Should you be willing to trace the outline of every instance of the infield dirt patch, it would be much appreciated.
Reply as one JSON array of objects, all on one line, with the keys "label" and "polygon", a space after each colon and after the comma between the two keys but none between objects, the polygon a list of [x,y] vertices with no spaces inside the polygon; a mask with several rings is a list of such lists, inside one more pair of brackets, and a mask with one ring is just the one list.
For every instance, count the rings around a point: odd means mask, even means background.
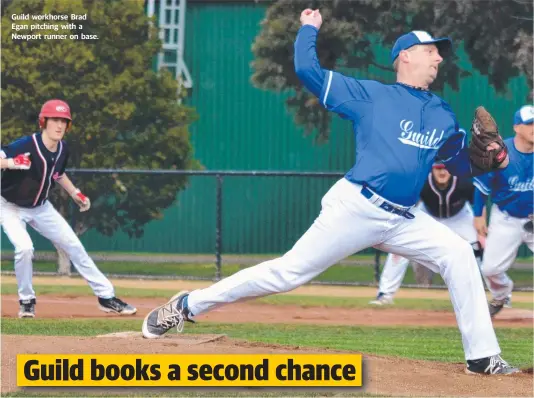
[{"label": "infield dirt patch", "polygon": [[[145,340],[137,332],[121,337],[92,337],[18,336],[11,335],[3,336],[2,343],[2,378],[3,392],[16,390],[16,375],[15,370],[16,354],[71,354],[77,352],[87,354],[241,354],[303,354],[340,353],[340,351],[302,348],[250,342],[212,335],[171,335],[159,340]],[[533,379],[531,374],[521,374],[503,377],[471,376],[464,374],[464,365],[424,361],[417,361],[400,358],[364,355],[364,388],[357,390],[380,395],[405,396],[532,396],[532,385]],[[128,391],[121,389],[107,389],[108,393]],[[339,392],[357,392],[354,390],[335,389]],[[131,389],[130,394],[148,390]],[[28,395],[37,389],[27,389]],[[243,389],[252,395],[254,390]],[[48,389],[40,391],[65,391]],[[81,389],[72,389],[80,393]]]},{"label": "infield dirt patch", "polygon": [[[272,305],[255,302],[234,304],[216,309],[198,317],[198,321],[233,323],[301,324],[342,325],[396,326],[457,326],[456,320],[453,312],[445,311],[412,310],[388,307],[356,309],[333,307],[304,307],[296,305]],[[98,309],[97,301],[94,297],[82,296],[60,296],[46,295],[37,298],[36,315],[40,318],[94,318],[111,317],[120,318],[120,316],[105,314]],[[494,320],[495,327],[532,327],[533,322],[532,311],[520,309],[505,309]],[[164,303],[163,299],[145,298],[132,298],[127,301],[138,308],[138,312],[134,317],[142,319],[152,309]],[[17,297],[13,295],[2,295],[2,317],[17,317],[18,307]]]},{"label": "infield dirt patch", "polygon": [[[323,349],[282,346],[273,344],[253,343],[217,335],[177,335],[170,333],[166,338],[159,340],[144,340],[138,330],[104,337],[22,336],[2,335],[2,392],[8,392],[17,389],[15,369],[16,354],[30,353],[139,354],[236,354],[313,353],[342,352]],[[472,376],[464,375],[464,363],[453,364],[371,355],[364,354],[364,388],[359,390],[374,394],[396,396],[533,396],[533,374],[523,374],[502,377]],[[198,317],[198,321],[235,323],[354,325],[385,326],[389,325],[418,326],[457,326],[454,314],[449,311],[408,310],[396,308],[367,308],[359,309],[324,307],[303,307],[296,305],[271,305],[255,302],[235,304],[220,308]],[[44,295],[37,298],[36,314],[40,318],[119,318],[98,310],[96,298],[88,296],[60,296]],[[533,327],[532,310],[506,309],[494,321],[495,327]],[[139,309],[134,318],[140,320],[153,308],[163,303],[163,299],[143,298],[130,298],[129,301]],[[17,317],[18,302],[16,295],[2,295],[2,317]],[[352,296],[359,297],[374,290],[327,287],[328,295]],[[405,294],[412,292],[424,297],[425,293],[443,298],[448,292],[424,290],[416,291],[404,290]],[[322,288],[306,287],[299,294],[319,293]],[[173,283],[178,288],[186,288],[183,283]],[[127,392],[123,389],[107,390],[111,392]],[[243,390],[252,394],[257,390]],[[338,388],[337,392],[350,392]],[[141,390],[128,391],[139,394]]]}]

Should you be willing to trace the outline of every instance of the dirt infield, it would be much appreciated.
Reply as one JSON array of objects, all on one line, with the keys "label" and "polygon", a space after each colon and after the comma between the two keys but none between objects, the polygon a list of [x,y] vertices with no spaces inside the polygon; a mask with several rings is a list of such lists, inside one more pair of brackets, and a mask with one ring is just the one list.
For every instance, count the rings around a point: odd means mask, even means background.
[{"label": "dirt infield", "polygon": [[[172,335],[160,340],[145,340],[138,333],[133,336],[91,338],[81,337],[25,336],[2,336],[2,378],[3,392],[12,391],[16,388],[15,362],[17,353],[22,354],[57,354],[79,352],[82,346],[84,354],[208,354],[251,354],[314,353],[338,352],[340,351],[286,347],[269,344],[252,343],[224,337],[220,338],[212,336]],[[464,364],[449,364],[370,355],[364,355],[364,386],[361,390],[369,393],[396,396],[532,396],[532,375],[525,374],[503,377],[470,376],[463,373]],[[27,389],[28,394],[35,390]],[[335,389],[339,392],[348,390]],[[45,390],[52,393],[51,388]],[[120,392],[116,388],[112,392]]]},{"label": "dirt infield", "polygon": [[[395,308],[379,308],[359,309],[324,307],[304,307],[296,305],[272,305],[250,302],[252,303],[241,303],[219,308],[197,318],[201,321],[232,323],[302,324],[346,325],[395,326],[457,326],[453,312],[441,311],[410,310]],[[120,317],[102,313],[98,308],[96,299],[92,297],[60,296],[45,295],[37,299],[36,313],[39,318],[83,318]],[[507,309],[497,316],[494,322],[495,327],[532,327],[533,319],[533,311],[518,309]],[[139,309],[135,317],[142,319],[153,308],[163,303],[162,299],[146,298],[138,298],[128,300]],[[2,295],[2,317],[17,317],[18,305],[17,297],[13,295]]]},{"label": "dirt infield", "polygon": [[[322,285],[304,285],[294,290],[280,295],[290,295],[336,297],[365,297],[370,299],[374,298],[377,293],[376,287],[365,287]],[[111,281],[116,288],[134,288],[168,290],[174,291],[199,289],[207,287],[214,283],[210,281],[171,280],[123,279],[113,278]],[[396,298],[413,298],[436,299],[449,300],[449,294],[446,289],[402,288],[395,295]],[[79,277],[57,276],[53,277],[47,276],[33,276],[33,285],[74,286],[86,286],[88,294],[91,292],[87,286],[87,282],[83,279]],[[513,302],[531,303],[533,299],[533,292],[513,292]],[[17,284],[15,276],[2,275],[1,280],[3,284]]]},{"label": "dirt infield", "polygon": [[[16,390],[15,366],[16,354],[29,353],[112,353],[151,354],[252,353],[263,354],[296,352],[301,353],[340,352],[325,349],[279,346],[272,344],[253,343],[220,336],[171,334],[162,340],[150,341],[143,339],[138,330],[129,335],[123,336],[92,337],[20,336],[2,335],[2,392]],[[505,377],[468,376],[463,373],[464,365],[414,360],[364,354],[364,391],[372,394],[399,396],[533,396],[533,374],[522,374]],[[386,326],[391,325],[418,326],[456,326],[454,314],[448,311],[407,310],[393,307],[356,309],[324,307],[303,307],[296,305],[271,305],[255,302],[246,302],[220,308],[198,318],[198,322],[288,324],[357,325]],[[38,318],[120,318],[99,311],[95,297],[85,296],[60,296],[44,295],[38,297],[36,311]],[[293,294],[318,296],[323,295],[343,297],[372,297],[375,289],[337,287],[305,286],[296,290]],[[533,327],[533,311],[507,308],[494,321],[494,327]],[[155,306],[162,304],[162,299],[133,298],[128,300],[138,308],[138,313],[133,317],[140,320]],[[398,297],[413,297],[443,299],[447,297],[447,291],[419,290],[402,289]],[[17,317],[18,304],[16,295],[2,295],[2,317],[8,318]],[[202,282],[168,282],[148,285],[143,282],[143,288],[153,287],[172,289],[198,288]],[[40,284],[51,283],[68,285],[85,283],[81,280],[65,279],[61,281],[44,278],[33,283]],[[134,286],[139,288],[139,281],[118,280],[113,283],[122,287]],[[531,299],[528,294],[518,294],[515,298],[517,302]],[[127,392],[114,389],[114,392]]]}]

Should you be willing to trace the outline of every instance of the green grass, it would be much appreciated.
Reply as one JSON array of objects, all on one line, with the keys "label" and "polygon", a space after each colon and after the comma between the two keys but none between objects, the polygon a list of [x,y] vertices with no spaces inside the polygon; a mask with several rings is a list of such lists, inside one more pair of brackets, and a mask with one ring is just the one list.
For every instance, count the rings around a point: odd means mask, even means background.
[{"label": "green grass", "polygon": [[[255,300],[255,302],[273,305],[297,305],[303,307],[316,307],[361,308],[373,308],[377,310],[388,308],[429,310],[438,311],[452,311],[452,305],[448,299],[433,299],[401,298],[395,299],[395,307],[379,307],[368,305],[372,297],[320,297],[300,295],[273,295],[267,297]],[[34,285],[34,289],[39,296],[46,295],[55,295],[67,297],[92,296],[93,294],[89,287],[85,286]],[[116,293],[119,297],[135,299],[136,298],[156,298],[167,299],[177,292],[173,290],[151,289],[128,288],[116,287]],[[8,283],[2,283],[1,288],[1,294],[17,294],[17,285]],[[513,302],[513,308],[534,309],[534,302]]]},{"label": "green grass", "polygon": [[[215,278],[216,266],[212,263],[207,264],[195,263],[159,263],[117,262],[104,261],[98,263],[99,269],[106,274],[137,275],[166,276],[182,277],[186,276],[210,279]],[[331,282],[374,282],[374,268],[370,259],[369,265],[344,265],[338,264],[331,267],[314,279],[314,281]],[[516,287],[534,287],[534,275],[531,268],[527,269],[510,269],[508,274],[514,281]],[[33,270],[41,272],[54,272],[58,269],[55,262],[35,261]],[[234,264],[226,264],[222,266],[222,277],[231,275],[248,266]],[[412,268],[409,266],[403,284],[416,284]],[[4,260],[0,263],[3,271],[14,271],[13,262]],[[434,275],[434,285],[444,285],[443,279],[438,275]]]},{"label": "green grass", "polygon": [[[190,276],[206,278],[214,278],[216,269],[215,264],[189,263],[144,263],[115,261],[111,262],[98,262],[98,267],[103,273],[108,274],[142,275],[161,276],[167,275],[174,276]],[[34,271],[43,272],[57,272],[57,266],[56,262],[40,261],[34,261]],[[238,271],[243,267],[235,264],[223,265],[223,276],[228,276]],[[3,271],[14,271],[14,262],[2,260],[1,265]]]},{"label": "green grass", "polygon": [[[308,325],[290,325],[278,324],[267,327],[263,324],[218,324],[205,322],[194,325],[186,325],[185,333],[225,334],[231,338],[244,339],[251,341],[291,346],[316,347],[359,352],[366,354],[388,355],[414,359],[459,363],[463,361],[463,353],[459,331],[455,328],[411,327],[328,326]],[[88,320],[52,319],[36,319],[31,321],[5,318],[2,322],[2,334],[33,335],[87,336],[123,331],[140,331],[142,320],[123,320],[95,319]],[[533,332],[531,328],[500,328],[496,330],[504,357],[523,368],[533,366],[532,352],[534,347]]]},{"label": "green grass", "polygon": [[[103,257],[116,258],[122,256],[138,257],[149,256],[153,258],[157,258],[166,259],[180,257],[195,257],[199,258],[212,255],[209,253],[165,253],[143,252],[131,252],[113,251],[109,252],[91,251],[90,255]],[[232,253],[223,253],[222,257],[228,256],[237,257],[244,260],[249,260],[253,258],[262,258],[269,259],[278,257],[284,253],[268,253],[254,254]],[[373,253],[367,253],[361,252],[347,257],[347,260],[368,261],[374,264],[375,254]],[[518,257],[516,261],[523,263],[532,263],[534,260],[534,256],[526,256],[524,257]],[[54,256],[58,253],[54,251],[40,250],[39,253],[43,255]],[[385,254],[381,252],[381,262],[384,262]]]},{"label": "green grass", "polygon": [[[357,308],[362,308],[367,307],[379,310],[395,308],[404,309],[414,309],[440,311],[452,311],[452,305],[450,300],[406,298],[397,298],[394,300],[395,304],[393,307],[387,306],[380,307],[369,305],[370,298],[360,297],[322,297],[290,295],[275,295],[260,299],[257,301],[275,305],[299,305],[305,307],[325,306],[326,307]],[[519,302],[512,302],[513,308],[534,309],[534,302],[529,302],[525,303]]]}]

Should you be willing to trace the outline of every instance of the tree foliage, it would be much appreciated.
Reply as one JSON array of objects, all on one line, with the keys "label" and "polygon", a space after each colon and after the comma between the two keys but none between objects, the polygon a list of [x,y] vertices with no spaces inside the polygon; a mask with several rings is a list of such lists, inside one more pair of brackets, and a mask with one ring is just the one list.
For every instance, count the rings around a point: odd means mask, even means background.
[{"label": "tree foliage", "polygon": [[[2,138],[5,143],[38,130],[37,120],[41,105],[48,99],[59,98],[69,102],[73,116],[73,126],[65,138],[70,149],[69,168],[127,169],[187,169],[199,167],[193,156],[188,127],[197,117],[193,109],[180,104],[183,93],[169,72],[156,73],[153,69],[153,60],[162,44],[144,12],[143,0],[68,0],[27,0],[6,3],[2,11]],[[92,199],[92,211],[76,214],[76,231],[80,233],[92,227],[107,236],[120,229],[132,236],[141,237],[145,223],[161,217],[163,210],[175,202],[178,192],[185,187],[187,180],[184,176],[129,175],[125,177],[109,174],[71,175],[71,179]],[[54,14],[87,14],[87,20],[74,23],[83,25],[83,29],[63,30],[41,30],[30,33],[75,34],[98,34],[98,40],[12,40],[11,14]],[[70,199],[59,187],[54,193],[53,200],[66,217]],[[58,24],[51,20],[38,23]],[[36,21],[16,21],[31,24]],[[28,35],[28,30],[17,32]]]},{"label": "tree foliage", "polygon": [[[270,7],[261,25],[262,29],[253,45],[254,60],[252,81],[257,87],[281,92],[288,90],[291,94],[287,100],[287,105],[295,114],[296,123],[303,126],[308,134],[317,128],[319,140],[327,139],[329,134],[330,114],[318,104],[317,99],[305,90],[294,72],[293,59],[293,45],[300,23],[299,19],[301,11],[306,8],[320,9],[324,21],[317,42],[317,51],[322,67],[328,69],[343,67],[365,70],[370,66],[391,70],[391,65],[378,62],[372,47],[377,43],[389,49],[399,36],[413,30],[425,30],[436,36],[450,36],[456,48],[462,43],[473,67],[488,77],[490,83],[498,91],[503,91],[511,78],[521,75],[525,75],[532,90],[533,27],[532,23],[533,5],[530,0],[442,0],[438,1],[418,0],[316,0],[312,1],[294,0],[279,0]],[[454,54],[442,66],[439,77],[431,89],[439,91],[447,84],[458,91],[460,78],[470,73],[459,66]]]}]

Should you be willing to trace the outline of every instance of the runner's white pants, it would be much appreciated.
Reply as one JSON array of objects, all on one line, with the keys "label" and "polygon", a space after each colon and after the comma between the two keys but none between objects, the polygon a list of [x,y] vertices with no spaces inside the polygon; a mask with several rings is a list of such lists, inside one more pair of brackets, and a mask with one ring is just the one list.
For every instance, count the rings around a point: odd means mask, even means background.
[{"label": "runner's white pants", "polygon": [[5,233],[15,248],[15,273],[17,278],[19,299],[23,300],[35,298],[35,293],[32,284],[33,267],[32,263],[34,248],[29,234],[26,229],[27,223],[40,234],[66,252],[75,267],[82,277],[86,280],[96,296],[104,298],[114,297],[114,289],[112,284],[97,267],[68,223],[57,211],[50,202],[46,201],[43,205],[33,208],[26,208],[18,206],[0,197],[1,203],[0,222]]},{"label": "runner's white pants", "polygon": [[419,263],[440,274],[447,285],[461,335],[466,359],[477,359],[499,354],[500,350],[488,310],[482,279],[470,244],[449,229],[418,209],[414,209],[415,219],[410,219],[384,211],[369,202],[361,193],[361,186],[352,183],[342,178],[322,198],[322,210],[313,224],[289,251],[283,256],[243,270],[207,288],[192,291],[188,299],[188,306],[194,317],[222,305],[238,301],[292,290],[308,282],[331,266],[350,255],[370,247],[374,247],[406,257]]}]

